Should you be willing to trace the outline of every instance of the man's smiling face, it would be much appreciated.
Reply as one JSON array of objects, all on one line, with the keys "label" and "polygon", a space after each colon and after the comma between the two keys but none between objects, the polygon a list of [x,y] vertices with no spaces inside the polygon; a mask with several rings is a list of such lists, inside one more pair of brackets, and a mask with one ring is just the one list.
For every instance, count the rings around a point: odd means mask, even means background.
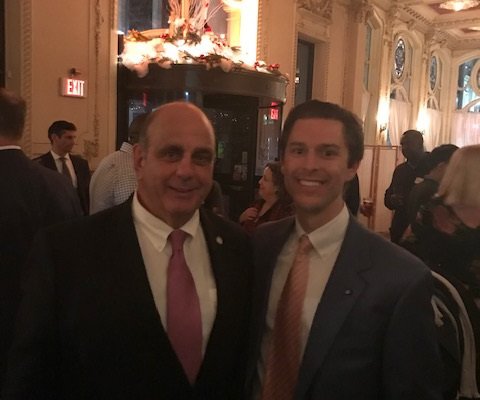
[{"label": "man's smiling face", "polygon": [[285,186],[293,198],[297,215],[300,221],[308,221],[308,225],[314,230],[334,218],[343,207],[343,192],[345,183],[353,178],[358,167],[358,162],[349,167],[348,162],[349,155],[343,132],[343,124],[339,121],[331,119],[315,118],[298,119],[293,126],[287,141],[282,161],[282,170],[284,174]]}]

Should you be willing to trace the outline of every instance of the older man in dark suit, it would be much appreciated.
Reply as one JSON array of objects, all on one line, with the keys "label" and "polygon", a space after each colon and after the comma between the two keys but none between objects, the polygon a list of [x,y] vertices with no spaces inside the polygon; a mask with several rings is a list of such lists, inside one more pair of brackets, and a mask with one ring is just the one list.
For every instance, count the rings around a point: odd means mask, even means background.
[{"label": "older man in dark suit", "polygon": [[53,122],[48,130],[48,137],[51,143],[51,149],[52,150],[34,159],[44,166],[60,173],[67,177],[76,190],[85,216],[89,214],[89,187],[91,174],[88,163],[85,159],[78,155],[71,154],[75,141],[77,128],[73,123],[62,120]]},{"label": "older man in dark suit", "polygon": [[[163,105],[150,115],[134,148],[134,161],[138,182],[137,190],[127,202],[79,221],[43,231],[39,236],[32,256],[31,273],[19,314],[18,330],[11,354],[4,399],[34,398],[39,399],[235,399],[240,397],[244,386],[247,324],[250,313],[251,292],[250,287],[251,264],[248,238],[238,226],[200,207],[212,186],[215,140],[212,126],[201,110],[189,103],[176,102]],[[185,241],[177,246],[179,238]]]},{"label": "older man in dark suit", "polygon": [[81,209],[72,187],[63,177],[41,166],[27,158],[19,146],[21,139],[25,119],[26,105],[22,99],[3,88],[0,88],[0,193],[0,263],[0,384],[4,373],[8,349],[11,343],[14,319],[20,296],[20,278],[22,267],[36,231],[42,227],[81,215]]},{"label": "older man in dark suit", "polygon": [[254,240],[254,299],[255,315],[252,346],[252,361],[249,371],[249,386],[258,399],[284,400],[441,400],[438,372],[440,361],[437,347],[431,298],[433,292],[430,272],[420,261],[403,250],[364,228],[349,214],[342,197],[344,184],[353,178],[363,155],[363,134],[360,122],[353,114],[334,104],[312,100],[293,109],[286,120],[280,142],[282,167],[286,187],[294,201],[296,217],[269,224],[257,231]]}]

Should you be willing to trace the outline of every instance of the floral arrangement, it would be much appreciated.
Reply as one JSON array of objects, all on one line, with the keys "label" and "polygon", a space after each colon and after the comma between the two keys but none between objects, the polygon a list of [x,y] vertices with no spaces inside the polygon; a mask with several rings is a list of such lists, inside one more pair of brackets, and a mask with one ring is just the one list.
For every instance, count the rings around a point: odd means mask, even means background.
[{"label": "floral arrangement", "polygon": [[174,0],[169,0],[170,17],[169,21],[170,29],[157,29],[141,32],[130,30],[124,40],[124,48],[121,56],[121,62],[128,68],[136,72],[139,77],[145,77],[148,73],[148,64],[157,63],[160,67],[168,69],[174,64],[202,64],[208,69],[217,67],[226,72],[234,70],[249,70],[275,74],[287,77],[279,71],[279,64],[272,64],[268,65],[262,61],[258,61],[251,65],[242,61],[242,53],[240,47],[230,47],[224,38],[217,36],[208,25],[208,21],[224,4],[220,4],[210,11],[208,0],[192,0],[188,1]]}]

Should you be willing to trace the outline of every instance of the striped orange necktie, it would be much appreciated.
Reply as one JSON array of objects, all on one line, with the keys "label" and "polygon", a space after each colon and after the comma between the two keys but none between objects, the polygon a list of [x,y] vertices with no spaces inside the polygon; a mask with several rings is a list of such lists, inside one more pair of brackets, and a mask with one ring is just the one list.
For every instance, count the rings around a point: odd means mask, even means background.
[{"label": "striped orange necktie", "polygon": [[298,377],[301,358],[301,321],[303,313],[303,308],[309,273],[309,255],[312,245],[307,235],[302,235],[299,240],[293,263],[288,276],[279,301],[269,349],[267,359],[261,400],[292,400]]}]

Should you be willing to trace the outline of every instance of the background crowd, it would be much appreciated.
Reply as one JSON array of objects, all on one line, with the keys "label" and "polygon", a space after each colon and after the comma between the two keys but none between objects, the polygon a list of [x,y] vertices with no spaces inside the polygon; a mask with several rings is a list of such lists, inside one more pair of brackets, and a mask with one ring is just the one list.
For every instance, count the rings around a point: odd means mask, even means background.
[{"label": "background crowd", "polygon": [[357,116],[337,105],[313,100],[294,107],[285,120],[279,144],[279,160],[267,164],[258,185],[258,199],[234,221],[227,219],[220,186],[212,179],[215,160],[215,130],[202,110],[187,102],[171,102],[133,120],[128,141],[101,162],[91,178],[87,161],[71,153],[75,141],[76,125],[65,120],[54,121],[47,131],[52,150],[32,161],[20,149],[26,109],[24,100],[0,87],[0,319],[0,366],[2,399],[286,399],[378,399],[397,400],[480,398],[477,386],[480,339],[480,144],[461,148],[447,143],[425,153],[422,133],[408,129],[400,141],[406,161],[397,166],[385,195],[385,205],[394,211],[390,233],[391,242],[363,227],[355,218],[360,203],[357,170],[363,156],[363,127]]}]

